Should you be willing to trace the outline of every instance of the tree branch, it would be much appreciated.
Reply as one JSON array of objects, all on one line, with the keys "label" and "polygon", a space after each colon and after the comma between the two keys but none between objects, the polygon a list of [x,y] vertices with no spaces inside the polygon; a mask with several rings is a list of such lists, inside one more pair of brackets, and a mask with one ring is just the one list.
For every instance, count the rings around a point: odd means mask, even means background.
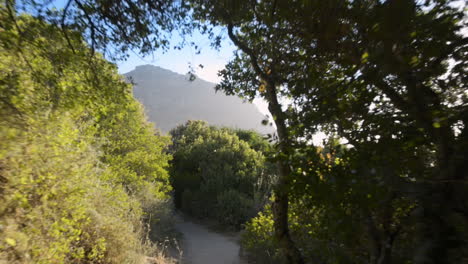
[{"label": "tree branch", "polygon": [[75,0],[75,1],[80,9],[82,10],[90,26],[91,34],[91,43],[92,41],[91,48],[91,55],[93,56],[95,52],[96,44],[95,29],[95,25],[91,18],[82,4],[79,0]]},{"label": "tree branch", "polygon": [[239,40],[233,31],[234,25],[230,22],[227,27],[228,31],[228,35],[233,43],[249,56],[251,61],[252,66],[257,74],[263,79],[267,80],[268,79],[268,75],[260,68],[258,60],[252,49],[251,49],[246,45]]},{"label": "tree branch", "polygon": [[75,50],[73,46],[66,30],[66,24],[65,22],[69,7],[74,0],[68,0],[63,12],[61,20],[61,30],[64,35],[65,39],[66,39],[67,43],[74,54],[76,54]]}]

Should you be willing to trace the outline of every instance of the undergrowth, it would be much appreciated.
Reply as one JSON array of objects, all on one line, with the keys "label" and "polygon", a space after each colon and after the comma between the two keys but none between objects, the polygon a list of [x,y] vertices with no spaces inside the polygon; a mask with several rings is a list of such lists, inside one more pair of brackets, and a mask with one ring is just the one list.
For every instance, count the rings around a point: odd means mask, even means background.
[{"label": "undergrowth", "polygon": [[[166,169],[170,156],[165,153],[170,139],[158,134],[146,120],[142,108],[132,96],[131,88],[117,72],[116,67],[92,52],[76,34],[69,32],[69,44],[58,29],[37,19],[25,15],[11,18],[0,3],[0,131],[0,263],[33,263],[37,264],[72,263],[173,263],[157,244],[172,234],[169,227],[171,211],[169,197],[170,186]],[[69,49],[70,43],[75,47],[74,52]]]}]

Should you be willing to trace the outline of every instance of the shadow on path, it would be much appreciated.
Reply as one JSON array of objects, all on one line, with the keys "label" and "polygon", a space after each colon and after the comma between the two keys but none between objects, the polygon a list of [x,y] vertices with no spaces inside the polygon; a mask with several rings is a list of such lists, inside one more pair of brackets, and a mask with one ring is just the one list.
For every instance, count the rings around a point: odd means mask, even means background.
[{"label": "shadow on path", "polygon": [[203,226],[185,219],[181,216],[177,214],[175,226],[177,230],[183,234],[182,249],[182,264],[244,264],[239,257],[239,246],[237,242],[234,238],[218,233],[214,232]]}]

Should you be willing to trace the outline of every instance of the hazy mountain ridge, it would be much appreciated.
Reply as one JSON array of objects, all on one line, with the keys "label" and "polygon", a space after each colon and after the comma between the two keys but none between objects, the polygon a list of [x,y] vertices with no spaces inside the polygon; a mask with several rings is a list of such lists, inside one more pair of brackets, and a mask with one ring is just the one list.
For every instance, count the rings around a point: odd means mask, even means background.
[{"label": "hazy mountain ridge", "polygon": [[150,121],[155,123],[157,128],[164,132],[167,132],[178,125],[185,123],[188,120],[205,120],[211,125],[226,126],[234,128],[252,129],[265,134],[273,131],[273,128],[261,125],[261,121],[266,117],[253,104],[246,102],[235,96],[228,96],[221,92],[215,92],[214,88],[215,84],[198,78],[193,81],[189,81],[188,77],[157,66],[149,65],[142,65],[129,72],[124,75],[135,83],[134,88],[134,95],[143,105]]}]

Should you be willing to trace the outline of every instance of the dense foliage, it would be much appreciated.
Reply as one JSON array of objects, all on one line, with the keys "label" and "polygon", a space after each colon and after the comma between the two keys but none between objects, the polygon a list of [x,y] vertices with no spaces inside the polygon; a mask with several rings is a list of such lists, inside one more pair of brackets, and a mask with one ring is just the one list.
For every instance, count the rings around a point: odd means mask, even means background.
[{"label": "dense foliage", "polygon": [[[169,142],[169,138],[157,135],[151,125],[145,121],[141,106],[133,99],[130,86],[117,73],[116,67],[93,53],[83,42],[79,34],[68,32],[68,42],[57,27],[26,15],[14,16],[5,6],[0,5],[0,222],[0,263],[144,263],[146,254],[153,254],[155,249],[147,239],[144,219],[161,220],[161,214],[153,209],[162,207],[170,189],[166,167],[170,158],[164,151]],[[71,40],[75,50],[68,49]]]},{"label": "dense foliage", "polygon": [[246,221],[251,218],[264,203],[269,193],[275,175],[271,165],[265,161],[264,152],[268,151],[270,144],[255,132],[242,130],[236,131],[230,129],[208,126],[204,121],[190,121],[170,131],[174,142],[170,149],[173,155],[172,168],[172,180],[175,191],[175,199],[176,205],[186,212],[200,218],[210,218],[218,220],[222,224],[237,228]]},{"label": "dense foliage", "polygon": [[[467,257],[468,203],[466,188],[468,156],[467,63],[467,38],[462,33],[467,24],[464,2],[447,0],[409,1],[386,0],[276,1],[233,0],[229,1],[193,0],[188,2],[192,9],[189,13],[199,21],[202,29],[212,26],[226,26],[229,37],[238,48],[233,59],[221,73],[223,80],[217,89],[249,99],[259,96],[267,101],[278,131],[275,148],[268,156],[277,161],[278,179],[270,208],[249,223],[243,245],[255,258],[264,247],[269,254],[255,260],[282,261],[289,263],[319,262],[324,263],[463,263]],[[118,38],[112,39],[93,34],[93,26],[81,29],[89,39],[135,47],[128,43],[143,43],[151,33],[158,33],[159,28],[148,24],[163,25],[165,20],[156,20],[161,15],[177,18],[178,11],[172,14],[147,12],[147,1],[125,1],[122,10],[130,6],[131,13],[121,14],[88,0],[87,7],[73,6],[76,16],[67,17],[67,12],[62,13],[70,25],[91,21],[104,22]],[[333,138],[323,150],[311,144],[312,137],[320,129]],[[194,174],[180,176],[198,188],[204,174],[189,163],[184,163]],[[151,20],[141,20],[135,39],[127,38],[125,27],[144,14]],[[203,160],[204,155],[216,160],[212,139],[207,149],[197,147],[198,155],[185,160]],[[220,200],[227,201],[238,195],[231,191],[218,196]],[[215,176],[206,187],[211,191],[213,186],[220,186]],[[202,165],[211,169],[217,164],[206,159]],[[214,205],[218,198],[217,192],[207,204]],[[151,45],[139,47],[144,51],[155,47]],[[214,37],[213,45],[219,44],[219,37]],[[231,175],[230,168],[220,167]],[[16,80],[11,77],[6,84]],[[337,144],[336,137],[343,143]]]},{"label": "dense foliage", "polygon": [[[306,192],[300,187],[295,187],[294,200],[290,203],[289,222],[292,237],[302,251],[306,263],[366,263],[371,261],[382,240],[391,259],[396,263],[403,263],[410,258],[417,245],[415,241],[415,229],[418,224],[409,217],[414,213],[416,204],[412,198],[402,190],[397,190],[375,179],[381,173],[391,173],[394,165],[374,157],[364,156],[352,148],[344,148],[333,141],[325,148],[310,148],[310,152],[303,156],[296,155],[294,160],[304,162],[304,164],[295,164],[298,184],[305,184]],[[267,206],[264,211],[248,223],[242,237],[243,253],[254,263],[285,263],[287,260],[271,235],[273,231],[273,218],[271,208]],[[307,182],[300,179],[306,174],[316,174],[318,179],[311,179]],[[369,164],[363,164],[362,160],[366,160]]]},{"label": "dense foliage", "polygon": [[[466,196],[467,132],[467,38],[461,32],[466,25],[465,4],[452,1],[229,1],[220,3],[209,1],[194,1],[195,17],[227,27],[229,37],[239,49],[234,58],[221,73],[224,79],[217,89],[249,98],[260,96],[266,99],[278,130],[278,160],[281,168],[275,201],[272,205],[275,238],[290,263],[301,263],[316,260],[327,263],[343,262],[320,248],[309,248],[310,244],[324,244],[329,249],[344,251],[349,263],[461,263],[467,256],[467,202]],[[314,134],[319,129],[346,142],[349,149],[343,153],[339,163],[330,167],[328,159],[321,159],[310,142]],[[311,233],[307,243],[294,236],[294,207],[304,202],[313,213],[301,211],[307,223],[320,225],[321,231]],[[328,224],[330,220],[347,224]]]},{"label": "dense foliage", "polygon": [[[188,18],[188,7],[184,1],[148,0],[133,0],[129,1],[111,0],[102,1],[86,0],[42,1],[20,0],[2,0],[0,3],[4,3],[10,13],[27,13],[61,29],[63,37],[67,40],[68,49],[80,48],[71,39],[70,31],[78,32],[88,44],[92,52],[98,51],[112,59],[124,59],[130,50],[138,50],[140,54],[145,55],[157,49],[162,49],[166,50],[171,47],[169,42],[172,36],[172,31],[179,30],[183,33],[188,34],[193,26],[193,21]],[[174,45],[178,47],[184,43],[178,43]]]}]

